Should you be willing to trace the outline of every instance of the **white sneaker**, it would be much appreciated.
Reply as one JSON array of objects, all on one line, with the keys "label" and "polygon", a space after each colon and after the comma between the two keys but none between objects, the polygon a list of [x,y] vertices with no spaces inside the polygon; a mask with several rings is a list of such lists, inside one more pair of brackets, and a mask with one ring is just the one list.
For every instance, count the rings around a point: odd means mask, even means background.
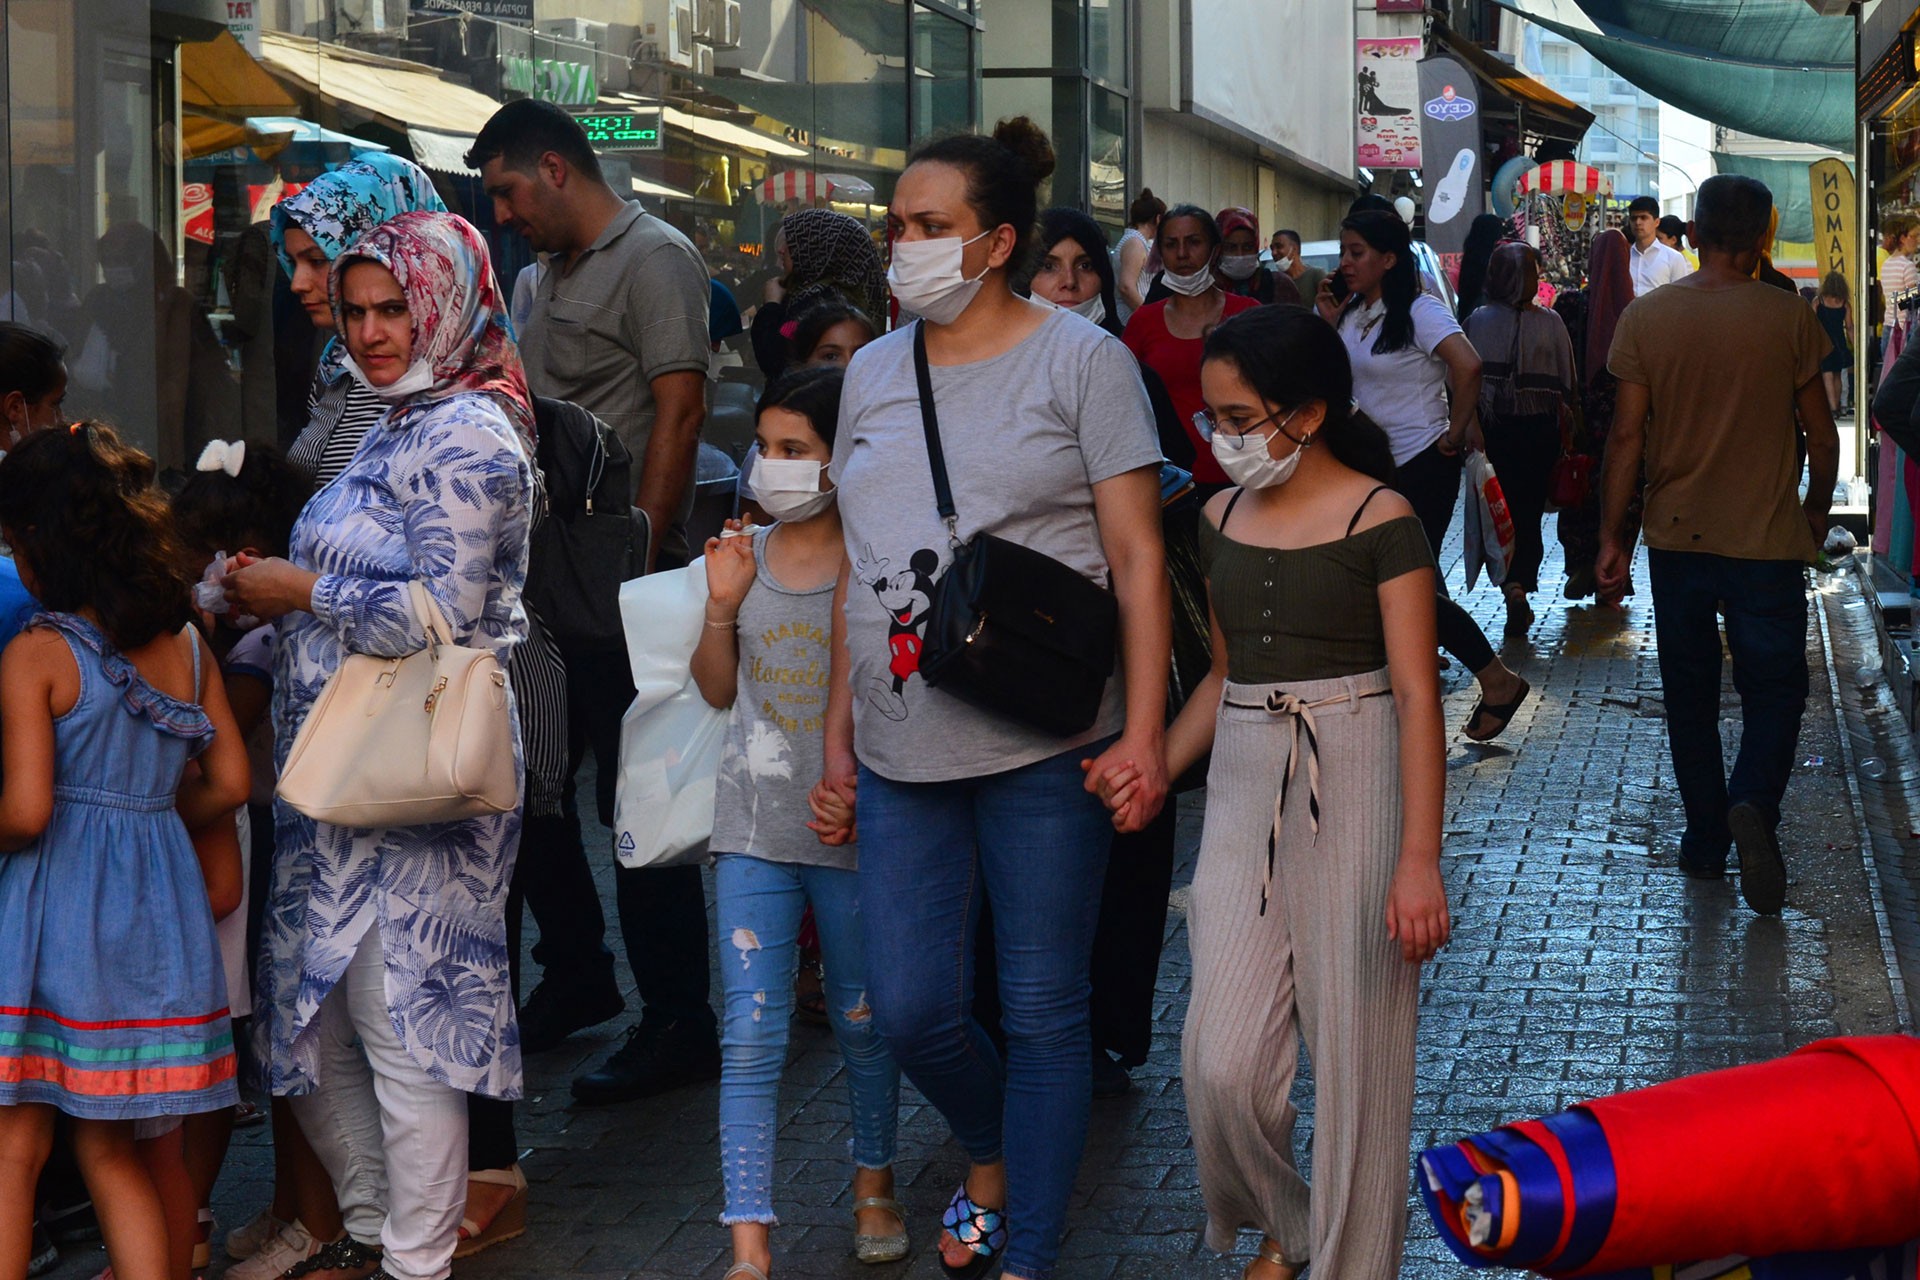
[{"label": "white sneaker", "polygon": [[286,1226],[250,1257],[232,1266],[224,1273],[227,1280],[275,1280],[286,1271],[319,1251],[323,1242],[317,1240],[297,1221]]},{"label": "white sneaker", "polygon": [[262,1210],[246,1223],[235,1228],[226,1235],[224,1245],[227,1256],[235,1261],[251,1257],[289,1225],[272,1216],[270,1207]]}]

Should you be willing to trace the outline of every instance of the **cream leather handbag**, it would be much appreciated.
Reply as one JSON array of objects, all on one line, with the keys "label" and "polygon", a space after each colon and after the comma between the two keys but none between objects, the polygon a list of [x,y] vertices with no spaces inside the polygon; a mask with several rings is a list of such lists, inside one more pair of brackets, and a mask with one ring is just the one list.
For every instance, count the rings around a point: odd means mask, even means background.
[{"label": "cream leather handbag", "polygon": [[441,609],[419,581],[408,584],[412,605],[429,639],[423,649],[400,659],[351,654],[328,681],[295,738],[277,788],[277,796],[305,816],[334,825],[374,829],[444,823],[511,811],[519,804],[520,775],[516,765],[506,672],[489,650],[456,646]]}]

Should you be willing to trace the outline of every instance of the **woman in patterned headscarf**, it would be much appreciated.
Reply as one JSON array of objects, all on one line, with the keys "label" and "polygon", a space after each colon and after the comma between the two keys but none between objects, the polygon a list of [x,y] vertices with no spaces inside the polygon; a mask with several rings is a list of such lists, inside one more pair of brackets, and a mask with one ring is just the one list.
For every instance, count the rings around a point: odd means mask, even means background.
[{"label": "woman in patterned headscarf", "polygon": [[777,376],[790,357],[786,323],[801,316],[813,303],[835,295],[856,307],[884,328],[889,309],[884,266],[865,226],[852,216],[825,209],[806,209],[785,217],[780,226],[780,237],[790,269],[782,282],[785,294],[777,301],[763,304],[755,317],[751,336],[757,361],[768,378]]},{"label": "woman in patterned headscarf", "polygon": [[[346,1204],[362,1167],[406,1135],[407,1159],[386,1165],[384,1219],[348,1212],[347,1235],[324,1251],[322,1269],[423,1280],[448,1276],[465,1204],[469,1093],[509,1100],[521,1094],[520,1052],[509,983],[505,904],[522,825],[519,811],[458,822],[371,831],[333,827],[276,805],[276,847],[256,1007],[257,1037],[273,1094],[287,1096]],[[409,583],[421,582],[446,619],[455,642],[507,654],[526,634],[521,598],[535,490],[529,458],[532,403],[484,242],[469,223],[448,213],[408,213],[364,234],[334,262],[329,281],[344,370],[386,407],[345,469],[308,503],[293,531],[291,557],[247,563],[225,579],[229,598],[241,611],[277,621],[273,716],[277,764],[281,766],[318,694],[351,652],[395,657],[419,650],[427,639],[409,599]]]}]

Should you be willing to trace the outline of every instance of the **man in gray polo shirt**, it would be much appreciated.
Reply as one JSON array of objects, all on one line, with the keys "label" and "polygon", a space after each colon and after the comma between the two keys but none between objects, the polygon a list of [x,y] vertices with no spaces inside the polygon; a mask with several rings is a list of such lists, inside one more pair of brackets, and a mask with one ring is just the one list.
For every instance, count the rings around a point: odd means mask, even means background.
[{"label": "man in gray polo shirt", "polygon": [[[500,226],[520,233],[545,260],[519,340],[531,390],[587,408],[614,428],[639,464],[636,503],[658,533],[650,549],[686,554],[681,524],[690,503],[708,366],[709,275],[699,254],[684,236],[608,187],[584,131],[562,108],[523,99],[503,107],[483,127],[466,159],[480,174]],[[719,1049],[708,984],[709,958],[705,901],[698,867],[615,871],[622,933],[644,1007],[642,1021],[627,1044],[598,1069],[576,1079],[572,1089],[579,1102],[619,1102],[719,1075]],[[567,652],[569,734],[575,769],[591,744],[596,760],[599,819],[611,826],[620,718],[634,692],[625,651]],[[563,848],[523,850],[526,893],[544,937],[566,937],[565,955],[579,956],[586,941],[603,957],[604,920],[586,868],[571,784],[566,801],[572,838]],[[620,1011],[609,960],[575,973],[549,967],[522,1009],[522,1048],[536,1052]]]}]

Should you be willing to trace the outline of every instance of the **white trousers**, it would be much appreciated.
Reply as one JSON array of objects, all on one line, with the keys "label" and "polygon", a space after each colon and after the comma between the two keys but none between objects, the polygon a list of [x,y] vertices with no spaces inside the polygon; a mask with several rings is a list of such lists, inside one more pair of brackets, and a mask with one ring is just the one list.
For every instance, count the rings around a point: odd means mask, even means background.
[{"label": "white trousers", "polygon": [[443,1280],[449,1273],[467,1192],[467,1098],[462,1092],[432,1079],[411,1057],[394,1031],[388,1009],[380,930],[370,926],[340,982],[322,1004],[314,1022],[319,1038],[318,1089],[291,1099],[297,1120],[332,1179],[349,1235],[363,1244],[380,1243],[385,1271],[400,1280]]}]

